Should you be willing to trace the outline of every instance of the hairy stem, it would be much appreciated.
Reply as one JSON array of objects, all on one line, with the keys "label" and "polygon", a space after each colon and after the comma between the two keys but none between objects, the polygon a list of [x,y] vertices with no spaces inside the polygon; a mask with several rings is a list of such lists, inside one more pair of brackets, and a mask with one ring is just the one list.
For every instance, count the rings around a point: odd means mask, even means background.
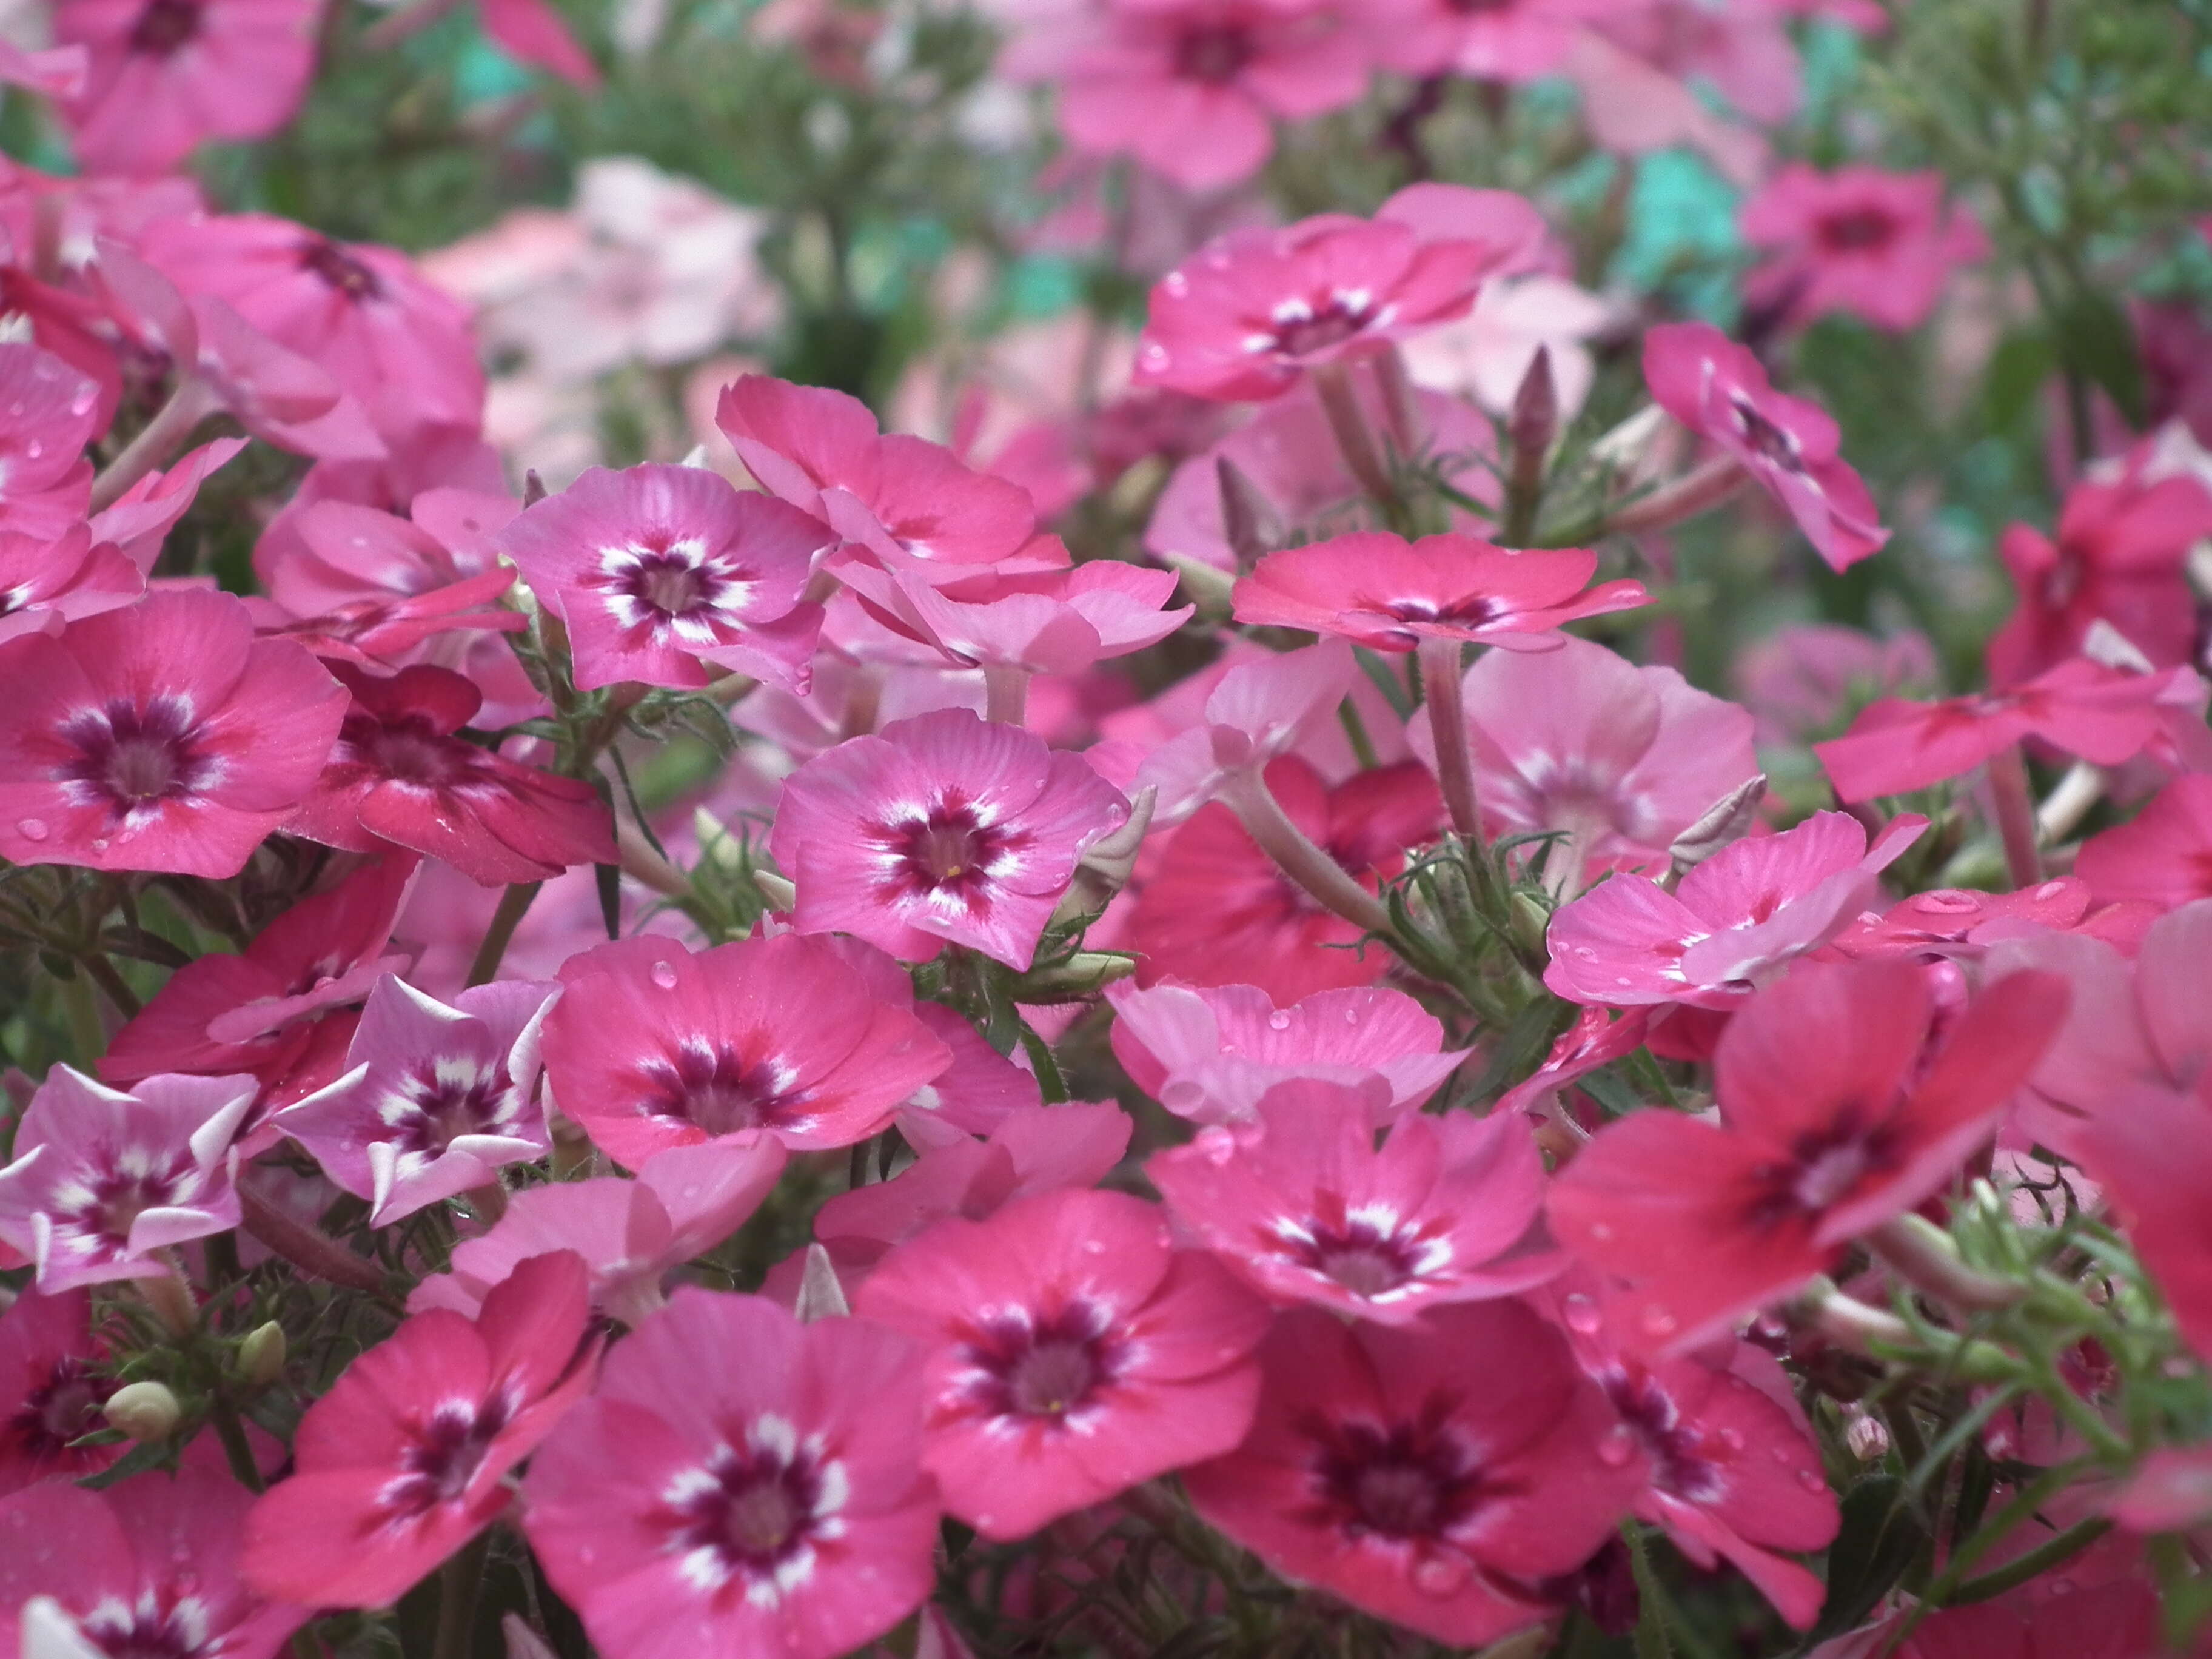
[{"label": "hairy stem", "polygon": [[1418,660],[1435,750],[1438,780],[1454,830],[1476,848],[1482,843],[1477,784],[1470,738],[1464,713],[1461,665],[1462,642],[1455,638],[1424,638],[1418,647]]},{"label": "hairy stem", "polygon": [[544,883],[534,882],[511,884],[505,890],[465,982],[470,988],[488,982],[495,976],[514,934]]},{"label": "hairy stem", "polygon": [[1368,933],[1389,938],[1389,916],[1379,899],[1368,891],[1291,821],[1255,769],[1232,776],[1221,795],[1253,838],[1289,878],[1327,908]]}]

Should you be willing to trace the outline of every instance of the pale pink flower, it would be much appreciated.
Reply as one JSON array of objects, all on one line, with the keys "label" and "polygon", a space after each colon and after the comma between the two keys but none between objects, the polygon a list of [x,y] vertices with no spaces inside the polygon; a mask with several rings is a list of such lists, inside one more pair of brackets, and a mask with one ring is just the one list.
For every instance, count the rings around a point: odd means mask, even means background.
[{"label": "pale pink flower", "polygon": [[1361,676],[1349,647],[1341,640],[1326,639],[1310,648],[1248,658],[1230,669],[1207,695],[1198,722],[1155,748],[1135,771],[1133,791],[1152,786],[1158,792],[1154,823],[1164,827],[1187,817],[1213,797],[1232,778],[1256,776],[1275,758],[1291,751],[1317,725],[1333,720],[1340,703]]},{"label": "pale pink flower", "polygon": [[1931,314],[1954,269],[1987,257],[1989,240],[1970,210],[1944,204],[1945,180],[1940,173],[1896,173],[1866,166],[1847,166],[1825,174],[1802,162],[1790,162],[1778,171],[1739,210],[1739,227],[1746,240],[1770,256],[1745,282],[1746,303],[1802,323],[1832,312],[1848,313],[1893,333],[1915,329]]},{"label": "pale pink flower", "polygon": [[1166,637],[1194,614],[1194,607],[1162,608],[1176,586],[1176,575],[1109,559],[1094,560],[1066,570],[1025,576],[985,578],[963,585],[960,599],[903,571],[894,574],[869,560],[841,554],[829,567],[880,621],[935,648],[959,666],[1003,665],[1033,673],[1078,675],[1099,661],[1142,650]]},{"label": "pale pink flower", "polygon": [[0,343],[0,529],[42,541],[57,541],[88,513],[93,468],[82,452],[106,424],[98,385],[64,359],[33,344]]},{"label": "pale pink flower", "polygon": [[1589,0],[1487,0],[1487,3],[1468,3],[1467,0],[1396,0],[1376,6],[1366,33],[1379,64],[1415,76],[1449,75],[1494,82],[1525,83],[1558,72],[1565,62],[1582,21],[1602,9]]},{"label": "pale pink flower", "polygon": [[847,931],[906,961],[929,961],[949,942],[968,945],[1019,969],[1028,968],[1051,912],[1071,884],[1083,852],[1127,820],[1129,804],[1077,756],[1054,752],[1030,733],[956,709],[895,723],[878,735],[855,738],[807,763],[788,779],[769,838],[769,850],[799,890],[793,923],[805,932]]},{"label": "pale pink flower", "polygon": [[1881,638],[1838,624],[1808,623],[1787,626],[1745,651],[1735,665],[1735,678],[1757,724],[1757,738],[1766,744],[1803,743],[1838,730],[1857,710],[1881,697],[1930,690],[1938,683],[1934,648],[1924,635],[1913,630]]},{"label": "pale pink flower", "polygon": [[112,543],[93,541],[90,528],[80,523],[52,542],[0,529],[0,643],[26,634],[58,635],[68,623],[127,606],[144,593],[145,583],[140,570]]},{"label": "pale pink flower", "polygon": [[14,1135],[15,1161],[0,1171],[0,1239],[25,1254],[35,1264],[39,1289],[50,1293],[84,1285],[167,1275],[172,1268],[156,1254],[179,1243],[234,1229],[240,1224],[233,1142],[258,1091],[251,1077],[164,1076],[143,1079],[128,1094],[106,1088],[64,1065],[56,1065],[33,1098]]},{"label": "pale pink flower", "polygon": [[1562,276],[1538,271],[1494,278],[1484,284],[1468,316],[1411,337],[1401,345],[1409,376],[1418,386],[1470,397],[1484,410],[1498,416],[1509,414],[1540,349],[1547,353],[1559,418],[1569,422],[1581,410],[1595,378],[1595,362],[1585,342],[1604,331],[1616,319],[1614,305]]}]

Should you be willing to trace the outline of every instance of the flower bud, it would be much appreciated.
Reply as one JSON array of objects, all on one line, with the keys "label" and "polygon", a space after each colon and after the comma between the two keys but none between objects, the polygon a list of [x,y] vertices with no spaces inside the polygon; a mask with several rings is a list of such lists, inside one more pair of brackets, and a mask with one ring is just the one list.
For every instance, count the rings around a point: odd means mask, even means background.
[{"label": "flower bud", "polygon": [[1523,956],[1531,959],[1541,958],[1547,949],[1546,938],[1551,915],[1549,908],[1527,891],[1515,891],[1510,900],[1510,930],[1515,945]]},{"label": "flower bud", "polygon": [[1079,1000],[1133,973],[1136,957],[1127,953],[1113,951],[1078,951],[1060,963],[1024,975],[1013,989],[1018,1001],[1039,1004]]},{"label": "flower bud", "polygon": [[182,1415],[179,1402],[170,1389],[158,1381],[142,1381],[124,1386],[107,1400],[102,1413],[109,1424],[141,1443],[155,1443],[167,1439],[174,1431]]},{"label": "flower bud", "polygon": [[281,1377],[288,1358],[288,1344],[282,1325],[271,1320],[253,1329],[241,1342],[237,1357],[238,1373],[249,1384],[256,1389],[270,1387]]},{"label": "flower bud", "polygon": [[805,1255],[801,1283],[795,1300],[794,1311],[799,1321],[810,1323],[825,1318],[848,1316],[849,1305],[833,1261],[822,1243],[809,1243]]},{"label": "flower bud", "polygon": [[782,876],[763,870],[757,869],[751,872],[751,880],[767,902],[777,912],[788,912],[795,906],[796,890],[794,884]]},{"label": "flower bud", "polygon": [[1756,774],[1714,803],[1674,841],[1669,848],[1674,875],[1677,878],[1746,834],[1752,826],[1769,783],[1765,774]]},{"label": "flower bud", "polygon": [[1870,1462],[1883,1457],[1890,1448],[1890,1438],[1887,1427],[1880,1419],[1854,1407],[1848,1412],[1844,1431],[1845,1443],[1853,1455],[1863,1462]]}]

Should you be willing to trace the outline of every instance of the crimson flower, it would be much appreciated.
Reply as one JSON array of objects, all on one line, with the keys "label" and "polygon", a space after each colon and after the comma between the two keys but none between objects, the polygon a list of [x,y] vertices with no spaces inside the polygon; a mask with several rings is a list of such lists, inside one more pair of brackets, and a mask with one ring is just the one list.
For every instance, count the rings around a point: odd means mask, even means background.
[{"label": "crimson flower", "polygon": [[1079,756],[1050,750],[1042,738],[1007,724],[985,721],[965,709],[946,709],[887,725],[879,734],[854,738],[816,757],[787,778],[769,841],[771,853],[798,888],[793,923],[804,932],[845,931],[905,961],[929,961],[949,942],[970,946],[1018,970],[1029,967],[1053,910],[1071,884],[1083,852],[1127,819],[1128,803]]},{"label": "crimson flower", "polygon": [[2212,1096],[2201,1079],[2186,1091],[2137,1084],[2123,1089],[2077,1138],[2085,1170],[2105,1187],[2128,1220],[2128,1237],[2170,1306],[2183,1339],[2202,1357],[2212,1357]]},{"label": "crimson flower", "polygon": [[592,1384],[597,1344],[586,1344],[586,1270],[573,1252],[532,1257],[489,1294],[475,1322],[443,1308],[416,1315],[354,1363],[303,1417],[294,1441],[295,1474],[258,1499],[245,1522],[244,1577],[264,1596],[304,1607],[384,1607],[499,1516],[513,1501],[507,1473],[528,1455]]},{"label": "crimson flower", "polygon": [[1720,1038],[1717,1058],[1717,1125],[1661,1109],[1635,1112],[1603,1127],[1553,1184],[1548,1209],[1554,1233],[1573,1254],[1638,1285],[1642,1308],[1638,1346],[1681,1352],[1833,1267],[1849,1241],[1941,1192],[1968,1154],[1993,1133],[2014,1093],[2031,1073],[2067,1008],[2065,984],[2048,975],[2022,972],[1989,987],[1955,1021],[1931,1060],[1928,1053],[1936,1010],[1924,974],[1909,962],[1879,960],[1846,964],[1806,964],[1742,1006]]},{"label": "crimson flower", "polygon": [[1513,551],[1460,533],[1430,536],[1411,543],[1388,532],[1363,532],[1268,554],[1234,587],[1234,613],[1237,621],[1335,635],[1379,650],[1408,653],[1430,638],[1540,650],[1557,643],[1556,629],[1567,622],[1640,606],[1650,599],[1639,582],[1621,580],[1589,587],[1598,558],[1583,550]]},{"label": "crimson flower", "polygon": [[868,1138],[887,1125],[900,1105],[946,1067],[951,1054],[906,1006],[882,1000],[833,942],[802,934],[730,943],[694,954],[671,940],[640,936],[572,956],[559,974],[568,990],[547,1019],[542,1044],[548,1085],[560,1106],[611,1157],[634,1170],[659,1150],[758,1131],[796,1150],[843,1146]]},{"label": "crimson flower", "polygon": [[1267,1327],[1266,1307],[1206,1255],[1176,1252],[1159,1211],[1124,1194],[1059,1190],[1018,1200],[981,1222],[948,1218],[887,1255],[859,1290],[857,1312],[924,1341],[925,1466],[937,1479],[946,1507],[991,1538],[1012,1539],[1165,1472],[1230,1450],[1245,1436],[1259,1382],[1249,1353]]},{"label": "crimson flower", "polygon": [[2165,909],[2212,896],[2212,776],[2191,774],[2174,778],[2133,818],[2091,837],[2081,848],[2074,867],[2100,902],[2146,902]]},{"label": "crimson flower", "polygon": [[351,851],[374,852],[397,846],[440,859],[484,885],[547,880],[575,864],[617,862],[611,813],[589,784],[521,765],[453,735],[476,715],[483,698],[473,682],[447,669],[419,664],[381,678],[341,660],[325,665],[353,696],[327,766],[285,829],[307,839]]},{"label": "crimson flower", "polygon": [[1868,706],[1843,736],[1814,746],[1840,799],[1851,803],[1923,788],[1962,775],[2030,736],[2100,765],[2118,765],[2141,752],[2161,732],[2161,697],[2172,672],[2147,674],[2112,667],[2087,657],[2075,657],[2011,689],[1923,703],[1887,697]]},{"label": "crimson flower", "polygon": [[1715,444],[1779,501],[1828,565],[1840,571],[1877,551],[1888,539],[1862,479],[1839,456],[1840,433],[1831,416],[1814,404],[1774,392],[1757,357],[1706,323],[1685,323],[1655,326],[1645,335],[1644,363],[1647,381],[1655,400],[1681,424]]},{"label": "crimson flower", "polygon": [[1515,1294],[1555,1276],[1566,1264],[1557,1252],[1533,1245],[1530,1235],[1543,1207],[1545,1171],[1525,1118],[1515,1113],[1411,1115],[1399,1120],[1378,1148],[1366,1100],[1343,1085],[1300,1080],[1279,1085],[1259,1101],[1251,1130],[1234,1139],[1218,1128],[1151,1159],[1146,1169],[1175,1217],[1228,1266],[1277,1303],[1311,1303],[1343,1314],[1396,1324],[1415,1323],[1437,1305]]},{"label": "crimson flower", "polygon": [[1347,1325],[1316,1309],[1282,1314],[1260,1351],[1265,1382],[1251,1434],[1234,1453],[1186,1472],[1182,1480],[1200,1515],[1285,1576],[1327,1589],[1357,1607],[1455,1647],[1478,1647],[1555,1613],[1536,1583],[1578,1568],[1614,1529],[1643,1482],[1638,1450],[1596,1388],[1579,1374],[1562,1338],[1524,1304],[1504,1300],[1438,1308],[1419,1326]]},{"label": "crimson flower", "polygon": [[26,1289],[0,1317],[0,1495],[42,1481],[77,1478],[100,1472],[124,1453],[119,1444],[78,1443],[106,1426],[100,1407],[117,1384],[100,1374],[106,1351],[92,1334],[89,1293],[80,1290],[49,1295]]},{"label": "crimson flower", "polygon": [[222,878],[237,874],[258,843],[293,812],[329,757],[344,714],[342,689],[297,644],[254,639],[247,607],[234,597],[205,589],[156,592],[135,605],[77,621],[59,638],[30,635],[0,644],[0,698],[10,713],[0,736],[0,855],[21,864],[61,863],[104,869],[167,871]]},{"label": "crimson flower", "polygon": [[675,1659],[678,1655],[775,1654],[781,1659],[836,1659],[893,1627],[929,1596],[940,1516],[921,1461],[921,1431],[915,1349],[903,1337],[859,1319],[832,1319],[803,1326],[772,1302],[686,1287],[613,1351],[600,1385],[535,1460],[525,1484],[525,1530],[554,1589],[580,1613],[595,1648],[608,1659]]}]

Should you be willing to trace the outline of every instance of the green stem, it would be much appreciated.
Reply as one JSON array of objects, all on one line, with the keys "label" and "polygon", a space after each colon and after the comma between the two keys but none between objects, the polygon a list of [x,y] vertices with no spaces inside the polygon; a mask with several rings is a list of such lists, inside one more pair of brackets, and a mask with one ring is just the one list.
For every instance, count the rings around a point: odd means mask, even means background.
[{"label": "green stem", "polygon": [[1990,1572],[1959,1583],[1949,1598],[1949,1606],[1990,1600],[2026,1583],[2048,1569],[2073,1558],[2101,1539],[2113,1526],[2110,1518],[2094,1516],[2054,1534],[2042,1544]]},{"label": "green stem", "polygon": [[94,952],[79,958],[80,965],[100,988],[119,1014],[126,1020],[135,1018],[143,1009],[143,1002],[130,988],[112,964],[105,956]]},{"label": "green stem", "polygon": [[488,982],[495,977],[515,931],[544,884],[534,882],[510,884],[504,892],[471,967],[465,983],[469,988]]},{"label": "green stem", "polygon": [[1455,832],[1477,849],[1482,846],[1477,779],[1462,693],[1462,641],[1456,638],[1424,638],[1416,651],[1439,782]]},{"label": "green stem", "polygon": [[250,1491],[258,1495],[265,1489],[242,1423],[234,1406],[226,1396],[217,1393],[211,1404],[211,1420],[234,1475]]},{"label": "green stem", "polygon": [[432,1659],[468,1659],[479,1589],[483,1577],[491,1536],[488,1527],[446,1561],[439,1574],[439,1612]]},{"label": "green stem", "polygon": [[1048,1105],[1066,1103],[1070,1097],[1068,1087],[1049,1043],[1024,1021],[1019,1026],[1018,1036],[1024,1049],[1030,1058],[1039,1085],[1043,1103]]},{"label": "green stem", "polygon": [[59,991],[70,1031],[72,1052],[81,1067],[89,1074],[106,1049],[106,1035],[100,1017],[92,981],[88,975],[79,973],[59,982]]},{"label": "green stem", "polygon": [[2008,876],[2014,890],[2023,890],[2039,884],[2045,877],[2038,842],[2036,810],[2021,746],[2016,743],[1988,760],[1986,770]]}]

